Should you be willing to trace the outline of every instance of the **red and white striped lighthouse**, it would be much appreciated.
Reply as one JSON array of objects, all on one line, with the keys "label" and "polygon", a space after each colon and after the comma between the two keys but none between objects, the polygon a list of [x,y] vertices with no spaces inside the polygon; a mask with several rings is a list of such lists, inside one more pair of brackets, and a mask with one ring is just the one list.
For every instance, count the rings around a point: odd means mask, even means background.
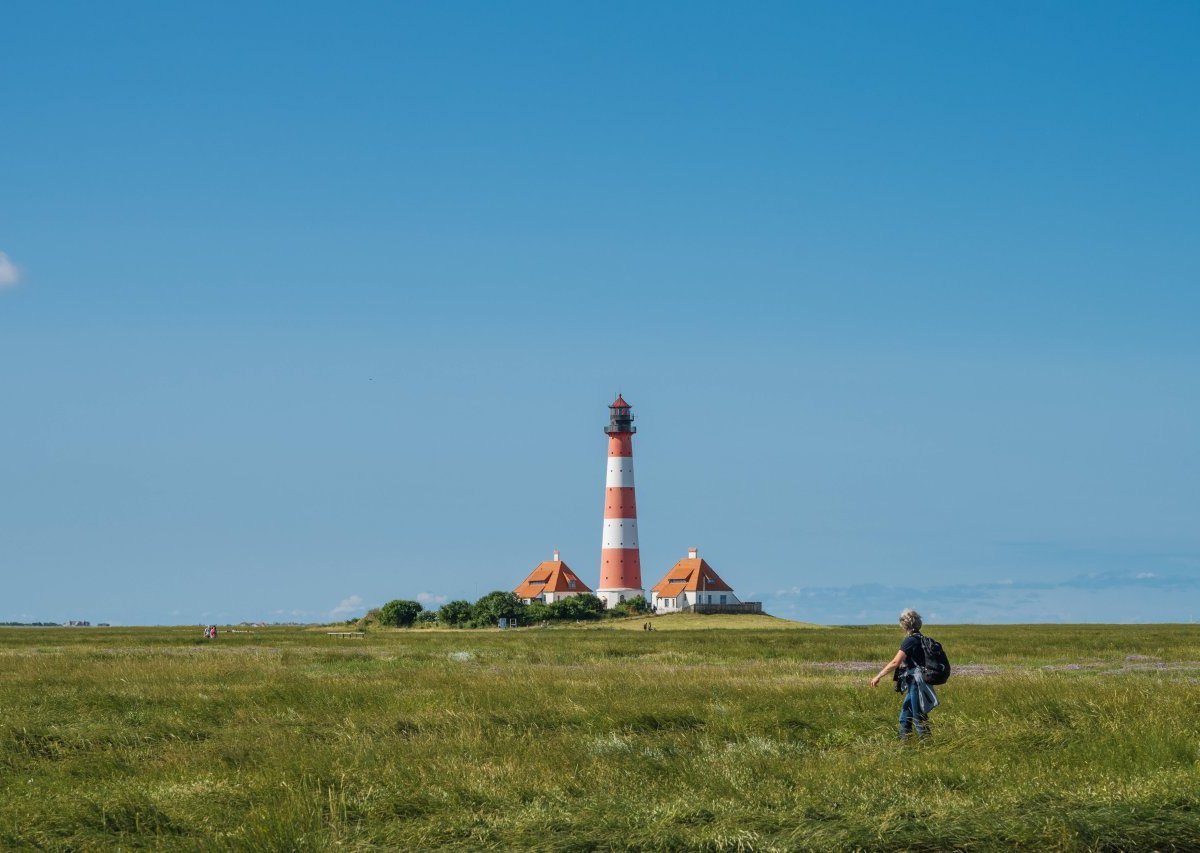
[{"label": "red and white striped lighthouse", "polygon": [[619,395],[610,406],[610,423],[603,429],[609,437],[600,581],[596,593],[610,607],[644,593],[641,577],[633,467],[632,438],[636,431],[629,404]]}]

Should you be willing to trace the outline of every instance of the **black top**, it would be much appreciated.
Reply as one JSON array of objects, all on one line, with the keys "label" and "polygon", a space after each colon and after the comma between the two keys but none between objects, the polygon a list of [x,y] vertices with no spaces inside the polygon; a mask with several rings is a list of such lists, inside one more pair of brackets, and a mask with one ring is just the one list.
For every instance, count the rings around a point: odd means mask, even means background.
[{"label": "black top", "polygon": [[900,649],[906,654],[905,669],[914,666],[924,666],[926,662],[926,657],[919,633],[916,633],[907,635],[901,644]]}]

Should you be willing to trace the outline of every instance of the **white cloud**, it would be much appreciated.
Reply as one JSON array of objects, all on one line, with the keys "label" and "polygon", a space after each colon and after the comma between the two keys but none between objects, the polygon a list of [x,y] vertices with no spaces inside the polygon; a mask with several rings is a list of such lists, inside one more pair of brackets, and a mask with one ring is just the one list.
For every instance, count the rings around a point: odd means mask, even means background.
[{"label": "white cloud", "polygon": [[1156,577],[1156,574],[1153,572],[1141,572],[1136,575],[1136,579],[1148,579]]},{"label": "white cloud", "polygon": [[365,611],[364,602],[360,595],[350,595],[342,600],[337,606],[330,611],[330,617],[336,619],[343,619],[358,615]]},{"label": "white cloud", "polygon": [[444,595],[437,595],[426,592],[421,592],[416,595],[416,600],[420,603],[428,610],[431,605],[436,606],[440,606],[448,601],[448,597]]},{"label": "white cloud", "polygon": [[22,277],[20,268],[14,264],[6,253],[0,250],[0,288],[11,287],[19,283]]}]

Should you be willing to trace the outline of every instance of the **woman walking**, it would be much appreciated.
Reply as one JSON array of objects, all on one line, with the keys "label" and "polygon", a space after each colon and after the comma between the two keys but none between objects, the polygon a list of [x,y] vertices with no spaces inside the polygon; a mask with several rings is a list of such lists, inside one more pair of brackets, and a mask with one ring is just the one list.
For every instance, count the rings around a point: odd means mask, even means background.
[{"label": "woman walking", "polygon": [[927,714],[939,703],[933,690],[925,681],[922,668],[927,663],[920,630],[922,626],[921,615],[909,607],[900,614],[899,623],[908,632],[897,653],[870,682],[872,687],[877,687],[881,679],[890,672],[896,671],[896,690],[905,694],[899,717],[899,736],[903,739],[914,730],[922,739],[930,734]]}]

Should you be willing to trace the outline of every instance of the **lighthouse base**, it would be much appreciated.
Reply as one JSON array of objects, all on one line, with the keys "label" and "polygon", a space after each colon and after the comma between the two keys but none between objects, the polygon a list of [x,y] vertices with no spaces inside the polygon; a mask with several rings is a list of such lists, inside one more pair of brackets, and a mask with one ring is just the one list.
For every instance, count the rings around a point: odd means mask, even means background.
[{"label": "lighthouse base", "polygon": [[626,588],[620,588],[618,589],[598,589],[595,594],[605,603],[606,609],[614,607],[618,604],[626,602],[638,596],[646,597],[644,589]]}]

